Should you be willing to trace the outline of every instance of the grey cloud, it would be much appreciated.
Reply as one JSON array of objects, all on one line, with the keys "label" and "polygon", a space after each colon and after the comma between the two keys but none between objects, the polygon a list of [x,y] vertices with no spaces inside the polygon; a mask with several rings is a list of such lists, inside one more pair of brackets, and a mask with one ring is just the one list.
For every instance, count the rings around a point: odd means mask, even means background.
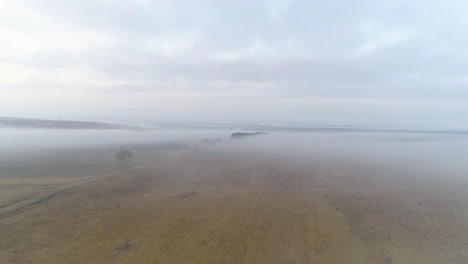
[{"label": "grey cloud", "polygon": [[423,100],[428,99],[468,99],[466,72],[468,65],[468,20],[464,13],[468,6],[465,1],[457,0],[443,1],[347,1],[303,0],[219,1],[211,0],[189,1],[143,1],[65,1],[54,0],[50,1],[24,1],[35,11],[74,32],[89,31],[112,39],[111,44],[93,45],[75,52],[57,49],[17,59],[2,59],[3,62],[14,63],[36,68],[65,68],[84,67],[120,84],[111,84],[107,87],[86,87],[82,89],[142,93],[163,90],[186,90],[206,93],[222,90],[229,92],[236,90],[262,92],[265,99],[272,94],[287,97],[371,98]]}]

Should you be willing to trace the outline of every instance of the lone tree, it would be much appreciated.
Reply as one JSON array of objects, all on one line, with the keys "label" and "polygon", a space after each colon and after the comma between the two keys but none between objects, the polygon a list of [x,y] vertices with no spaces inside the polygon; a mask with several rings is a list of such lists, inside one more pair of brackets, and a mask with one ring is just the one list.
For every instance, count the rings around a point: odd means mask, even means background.
[{"label": "lone tree", "polygon": [[130,162],[130,161],[133,157],[133,153],[131,151],[124,149],[126,150],[121,150],[115,154],[117,161],[124,170],[127,170],[129,166]]}]

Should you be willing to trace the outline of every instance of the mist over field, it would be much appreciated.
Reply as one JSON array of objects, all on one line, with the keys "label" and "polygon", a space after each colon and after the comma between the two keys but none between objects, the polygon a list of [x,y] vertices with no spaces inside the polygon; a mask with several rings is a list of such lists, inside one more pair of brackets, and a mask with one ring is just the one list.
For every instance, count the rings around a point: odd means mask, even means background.
[{"label": "mist over field", "polygon": [[[103,146],[110,145],[116,146],[132,144],[161,143],[182,143],[201,140],[207,137],[209,138],[223,135],[220,131],[180,130],[172,130],[168,129],[162,130],[140,131],[117,130],[113,131],[105,130],[61,130],[39,129],[0,129],[1,136],[0,143],[4,149],[20,149],[27,150],[44,149],[63,148]],[[225,131],[224,135],[229,135]]]},{"label": "mist over field", "polygon": [[468,77],[468,1],[402,0],[254,0],[122,0],[116,1],[66,0],[0,0],[0,264],[61,264],[68,263],[155,264],[468,264]]},{"label": "mist over field", "polygon": [[[277,155],[285,159],[301,160],[305,161],[317,159],[321,160],[332,159],[352,161],[370,164],[383,168],[388,167],[407,169],[421,169],[428,172],[435,169],[442,179],[454,174],[464,178],[468,170],[467,163],[468,159],[467,155],[468,137],[463,135],[446,135],[442,134],[434,135],[407,133],[375,133],[349,132],[339,133],[275,133],[254,139],[248,139],[244,142],[238,142],[251,151],[257,151],[267,155]],[[234,148],[239,147],[236,142],[231,142]]]},{"label": "mist over field", "polygon": [[[242,151],[280,158],[294,162],[302,162],[330,160],[344,160],[363,164],[367,164],[384,169],[388,167],[411,171],[416,170],[427,173],[436,178],[444,179],[455,177],[463,179],[468,172],[468,136],[454,134],[427,134],[396,132],[285,132],[273,131],[263,135],[239,139],[233,139],[229,136],[238,130],[221,129],[166,129],[138,131],[117,130],[113,131],[101,130],[58,130],[36,129],[0,129],[0,143],[2,147],[0,154],[4,157],[14,153],[25,155],[29,153],[39,153],[43,151],[83,149],[87,150],[106,148],[110,151],[122,148],[133,148],[137,155],[140,147],[147,145],[153,146],[172,144],[179,147],[186,146],[203,146],[203,140],[221,140],[209,148],[219,149],[226,151]],[[414,175],[410,177],[418,177],[421,175]]]}]

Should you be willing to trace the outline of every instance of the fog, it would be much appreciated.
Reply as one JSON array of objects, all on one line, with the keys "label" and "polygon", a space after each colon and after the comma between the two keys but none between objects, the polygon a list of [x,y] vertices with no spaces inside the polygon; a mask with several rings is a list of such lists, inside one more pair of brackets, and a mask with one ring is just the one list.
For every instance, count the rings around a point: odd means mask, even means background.
[{"label": "fog", "polygon": [[31,129],[0,129],[0,144],[2,147],[2,151],[9,150],[26,150],[28,151],[40,149],[62,149],[80,147],[94,147],[110,145],[118,146],[122,145],[148,143],[184,143],[202,139],[208,137],[214,137],[226,134],[216,130],[209,131],[207,130],[175,130],[169,129],[141,131],[115,130],[67,130]]},{"label": "fog", "polygon": [[[138,154],[139,149],[145,146],[151,146],[155,149],[164,144],[173,144],[181,148],[193,147],[226,152],[234,151],[278,159],[294,164],[315,164],[335,162],[338,167],[343,162],[358,165],[371,166],[380,171],[385,171],[391,168],[395,172],[413,175],[409,177],[429,177],[433,178],[466,180],[468,173],[468,137],[464,135],[367,132],[272,132],[262,135],[250,136],[238,139],[233,139],[229,136],[238,130],[224,129],[164,129],[143,131],[107,130],[52,130],[30,129],[4,129],[0,131],[1,158],[5,163],[13,157],[20,158],[32,153],[40,155],[41,151],[46,150],[50,153],[56,150],[63,150],[86,149],[91,152],[95,149],[106,148],[112,150],[127,148]],[[215,140],[209,144],[203,140]]]},{"label": "fog", "polygon": [[468,167],[468,137],[461,135],[434,135],[406,133],[358,133],[349,132],[345,133],[277,133],[244,139],[240,142],[236,140],[230,141],[225,146],[225,151],[236,149],[245,153],[259,153],[263,156],[282,161],[297,167],[305,167],[307,171],[312,171],[325,179],[328,175],[341,174],[347,177],[368,177],[366,179],[379,178],[385,186],[397,182],[401,184],[410,182],[420,186],[428,184],[467,183]]},{"label": "fog", "polygon": [[[468,137],[461,135],[434,135],[410,133],[385,133],[373,132],[363,133],[347,132],[343,133],[274,133],[256,138],[249,138],[239,145],[253,150],[274,153],[278,155],[284,154],[285,158],[308,158],[353,160],[362,163],[402,166],[409,167],[424,167],[434,169],[439,168],[457,171],[467,171],[468,151]],[[231,146],[240,144],[232,142]]]}]

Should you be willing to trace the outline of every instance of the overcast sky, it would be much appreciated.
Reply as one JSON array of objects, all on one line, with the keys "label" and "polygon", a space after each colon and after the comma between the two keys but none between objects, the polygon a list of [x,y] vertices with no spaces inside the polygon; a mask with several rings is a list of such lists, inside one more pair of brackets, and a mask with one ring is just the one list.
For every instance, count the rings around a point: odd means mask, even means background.
[{"label": "overcast sky", "polygon": [[127,121],[228,121],[318,123],[335,124],[468,126],[468,0],[422,1],[392,0],[378,1],[323,0],[319,1],[303,0],[226,1],[214,0],[185,1],[181,0],[134,1],[58,0],[0,0],[0,116],[10,116]]}]

